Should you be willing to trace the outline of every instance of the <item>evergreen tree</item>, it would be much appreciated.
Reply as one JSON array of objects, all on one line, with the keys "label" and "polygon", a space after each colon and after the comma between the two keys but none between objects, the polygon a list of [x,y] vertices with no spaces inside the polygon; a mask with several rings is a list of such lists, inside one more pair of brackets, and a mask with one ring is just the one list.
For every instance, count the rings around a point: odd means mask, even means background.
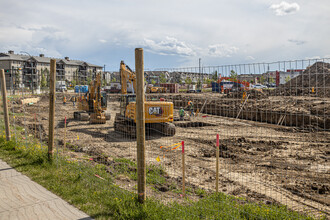
[{"label": "evergreen tree", "polygon": [[218,79],[218,74],[216,70],[212,76],[212,79],[213,81],[217,81]]}]

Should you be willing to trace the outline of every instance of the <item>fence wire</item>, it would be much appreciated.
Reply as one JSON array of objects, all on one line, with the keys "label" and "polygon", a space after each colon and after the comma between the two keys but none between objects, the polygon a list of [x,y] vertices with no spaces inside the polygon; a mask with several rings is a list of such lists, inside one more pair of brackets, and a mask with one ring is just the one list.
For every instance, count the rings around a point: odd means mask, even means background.
[{"label": "fence wire", "polygon": [[[241,204],[253,202],[261,205],[285,205],[288,209],[316,217],[329,217],[330,175],[329,153],[330,135],[330,59],[322,59],[219,66],[166,69],[159,69],[148,74],[153,74],[150,79],[165,78],[159,83],[150,80],[146,74],[146,102],[145,106],[146,124],[146,189],[147,197],[156,199],[165,204],[178,203],[188,205],[206,198],[214,198],[213,202],[231,205],[234,197]],[[58,181],[62,180],[61,172],[65,173],[69,166],[80,166],[79,177],[90,181],[85,185],[96,193],[103,188],[117,186],[130,192],[124,195],[116,188],[111,188],[111,193],[118,199],[123,196],[135,196],[137,191],[137,159],[135,120],[125,120],[122,115],[134,114],[134,97],[129,93],[124,99],[122,94],[109,93],[105,96],[106,106],[101,111],[101,116],[96,123],[90,123],[92,116],[81,109],[81,105],[86,97],[86,92],[69,91],[56,93],[55,126],[55,145],[54,158],[59,170]],[[35,95],[22,89],[9,95],[10,122],[14,140],[23,143],[23,147],[34,152],[37,157],[46,152],[48,139],[49,113],[49,104],[48,91]],[[199,209],[214,213],[215,218],[221,215],[222,210],[217,210],[207,203],[201,203]],[[219,194],[235,196],[221,199],[209,196],[215,195],[217,181]],[[256,213],[240,210],[241,214],[248,218],[257,218]],[[186,214],[187,218],[204,218],[192,212]],[[182,206],[177,206],[177,212],[186,212]],[[217,159],[220,164],[217,178],[216,166]],[[156,92],[152,93],[151,87],[156,87]],[[87,106],[98,104],[85,102]],[[233,205],[232,211],[239,210]],[[219,158],[217,158],[217,146],[219,150]]]}]

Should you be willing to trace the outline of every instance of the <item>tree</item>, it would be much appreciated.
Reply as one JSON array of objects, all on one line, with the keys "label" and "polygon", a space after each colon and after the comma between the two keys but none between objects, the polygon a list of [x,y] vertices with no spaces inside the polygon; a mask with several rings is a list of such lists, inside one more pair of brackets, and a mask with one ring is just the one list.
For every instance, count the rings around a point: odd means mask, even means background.
[{"label": "tree", "polygon": [[200,79],[198,79],[197,83],[197,87],[198,89],[202,89],[202,84]]},{"label": "tree", "polygon": [[78,84],[79,86],[79,78],[78,73],[78,69],[76,69],[73,74],[74,74],[74,77],[73,77],[76,83],[76,86]]},{"label": "tree", "polygon": [[116,82],[116,78],[114,77],[112,77],[111,82]]},{"label": "tree", "polygon": [[254,80],[251,80],[250,83],[254,83]]},{"label": "tree", "polygon": [[264,84],[265,80],[265,77],[263,76],[261,76],[260,81],[261,84]]},{"label": "tree", "polygon": [[92,80],[92,76],[90,74],[87,78],[87,83],[89,86]]},{"label": "tree", "polygon": [[41,88],[46,88],[47,86],[47,82],[45,74],[45,71],[43,70],[41,70]]},{"label": "tree", "polygon": [[49,87],[50,83],[50,73],[47,67],[46,69],[45,67],[44,71],[46,78],[46,83],[47,81],[46,87]]},{"label": "tree", "polygon": [[15,75],[15,88],[18,88],[20,83],[20,71],[18,70],[16,70]]},{"label": "tree", "polygon": [[238,74],[233,70],[231,70],[230,77],[231,78],[237,80],[237,76]]},{"label": "tree", "polygon": [[151,81],[151,84],[155,85],[156,83],[156,82],[153,78]]},{"label": "tree", "polygon": [[160,75],[160,80],[159,78],[160,82],[161,83],[166,83],[167,80],[165,74],[163,73],[161,74]]},{"label": "tree", "polygon": [[192,82],[191,78],[189,77],[188,76],[185,80],[185,84],[186,84],[190,85]]},{"label": "tree", "polygon": [[291,79],[290,75],[289,77],[288,75],[285,79],[285,81],[286,83],[290,81]]},{"label": "tree", "polygon": [[218,74],[216,70],[212,76],[212,79],[213,81],[217,81],[218,79]]},{"label": "tree", "polygon": [[77,83],[76,84],[76,80],[73,80],[71,81],[72,87],[75,87]]},{"label": "tree", "polygon": [[271,84],[275,83],[275,82],[274,78],[270,77],[269,79],[269,83],[273,83]]}]

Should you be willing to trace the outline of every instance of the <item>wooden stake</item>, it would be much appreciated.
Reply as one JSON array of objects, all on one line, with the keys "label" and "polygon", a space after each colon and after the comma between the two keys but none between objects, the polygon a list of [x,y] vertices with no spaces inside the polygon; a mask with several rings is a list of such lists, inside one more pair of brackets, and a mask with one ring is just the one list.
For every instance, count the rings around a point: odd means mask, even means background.
[{"label": "wooden stake", "polygon": [[146,196],[146,179],[145,156],[145,107],[144,102],[145,104],[144,89],[144,70],[143,49],[141,48],[135,48],[135,65],[137,82],[136,95],[136,115],[137,149],[137,163],[138,185],[138,200],[140,203],[144,203]]},{"label": "wooden stake", "polygon": [[56,61],[55,59],[51,59],[50,62],[50,81],[49,106],[49,131],[48,150],[48,159],[51,159],[53,154],[54,140],[54,131],[55,111],[55,85],[56,77],[55,79],[56,73]]},{"label": "wooden stake", "polygon": [[37,117],[35,112],[35,127],[34,125],[35,131],[35,138],[37,138],[37,127],[36,122],[37,124]]},{"label": "wooden stake", "polygon": [[285,115],[281,115],[278,121],[277,125],[279,125],[282,120],[284,116]]},{"label": "wooden stake", "polygon": [[65,115],[64,127],[65,131],[64,129],[64,145],[63,152],[65,152],[66,144],[66,129],[67,131],[66,127],[67,129],[66,122],[67,124],[67,119]]},{"label": "wooden stake", "polygon": [[216,141],[216,191],[218,194],[219,188],[219,134],[217,134],[216,139],[217,143]]},{"label": "wooden stake", "polygon": [[203,113],[202,112],[206,104],[207,100],[208,99],[206,99],[200,111],[199,112],[199,113]]},{"label": "wooden stake", "polygon": [[183,140],[181,146],[182,144],[182,186],[183,198],[185,198],[185,155],[184,146],[184,142]]},{"label": "wooden stake", "polygon": [[235,121],[239,116],[242,110],[250,95],[249,93],[245,100],[242,106],[239,111],[239,114],[238,112],[236,119],[235,117]]},{"label": "wooden stake", "polygon": [[7,141],[10,141],[11,137],[9,124],[9,120],[8,105],[7,98],[6,83],[4,69],[1,69],[1,73],[0,75],[1,81],[2,97],[3,101],[4,117],[5,126],[6,138]]}]

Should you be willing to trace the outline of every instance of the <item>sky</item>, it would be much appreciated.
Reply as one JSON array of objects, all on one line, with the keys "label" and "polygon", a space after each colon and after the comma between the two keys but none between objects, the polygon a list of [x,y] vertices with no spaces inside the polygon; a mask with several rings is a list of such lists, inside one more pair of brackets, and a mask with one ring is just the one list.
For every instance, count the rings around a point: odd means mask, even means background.
[{"label": "sky", "polygon": [[115,71],[119,69],[120,60],[124,60],[129,66],[134,67],[134,48],[144,48],[145,70],[154,70],[160,68],[191,67],[198,67],[200,57],[202,66],[217,66],[231,64],[240,64],[330,57],[330,0],[297,0],[293,1],[269,0],[152,0],[59,0],[55,1],[43,0],[0,0],[0,52],[6,52],[13,49],[17,53],[24,50],[32,55],[46,54],[44,56],[59,58],[69,57],[76,60],[82,60],[105,67],[107,71]]}]

